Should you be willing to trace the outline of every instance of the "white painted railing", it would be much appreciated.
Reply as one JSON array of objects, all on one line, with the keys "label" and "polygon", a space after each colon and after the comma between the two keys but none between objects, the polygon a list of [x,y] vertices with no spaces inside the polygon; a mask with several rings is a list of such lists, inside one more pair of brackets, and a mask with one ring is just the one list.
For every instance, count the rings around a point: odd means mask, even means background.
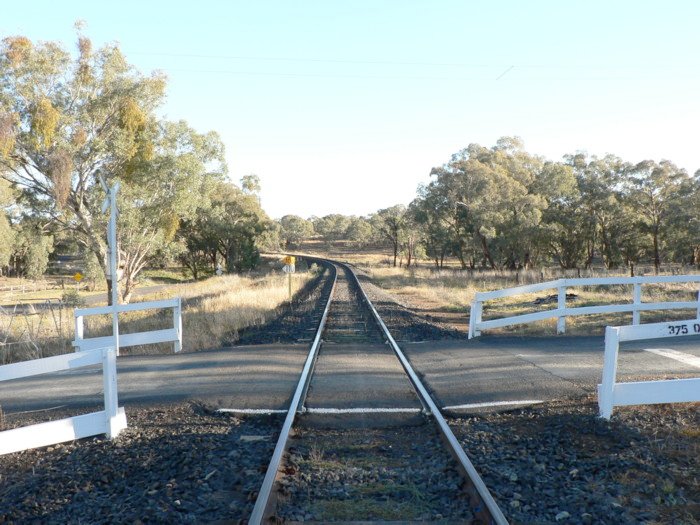
[{"label": "white painted railing", "polygon": [[[119,334],[119,347],[123,347],[168,342],[174,342],[174,352],[180,352],[182,348],[182,317],[181,298],[176,299],[120,305],[116,306],[118,313],[156,309],[164,309],[171,308],[173,312],[173,328],[145,332],[125,334]],[[89,350],[106,346],[113,342],[113,336],[109,336],[89,338],[84,338],[84,325],[83,320],[85,316],[113,314],[113,306],[78,309],[74,310],[75,324],[75,339],[72,344],[78,351]],[[116,354],[119,355],[119,348]]]},{"label": "white painted railing", "polygon": [[[469,328],[469,338],[477,337],[485,329],[530,323],[547,319],[557,318],[557,333],[565,333],[567,316],[632,312],[632,325],[640,324],[640,312],[645,311],[681,309],[696,309],[698,318],[700,318],[700,291],[696,301],[644,303],[641,301],[642,293],[641,287],[645,284],[674,283],[700,283],[700,275],[681,275],[678,276],[628,277],[593,278],[580,278],[564,279],[488,292],[477,292],[471,306]],[[557,289],[557,303],[555,309],[483,321],[482,317],[484,301],[525,294],[529,294],[551,289]],[[633,285],[631,303],[581,307],[566,307],[567,288],[585,286],[610,286],[613,285]]]},{"label": "white painted railing", "polygon": [[694,335],[700,335],[700,319],[695,320],[658,323],[635,326],[607,327],[605,335],[605,350],[602,382],[598,387],[600,417],[607,419],[611,417],[614,406],[626,406],[633,405],[700,401],[700,378],[636,382],[616,383],[617,361],[620,342]]},{"label": "white painted railing", "polygon": [[113,347],[62,355],[0,366],[0,381],[12,380],[42,374],[88,366],[102,364],[103,372],[104,410],[54,421],[36,424],[0,432],[0,455],[63,442],[101,434],[114,438],[127,426],[126,416],[123,407],[118,407],[116,365],[116,353]]}]

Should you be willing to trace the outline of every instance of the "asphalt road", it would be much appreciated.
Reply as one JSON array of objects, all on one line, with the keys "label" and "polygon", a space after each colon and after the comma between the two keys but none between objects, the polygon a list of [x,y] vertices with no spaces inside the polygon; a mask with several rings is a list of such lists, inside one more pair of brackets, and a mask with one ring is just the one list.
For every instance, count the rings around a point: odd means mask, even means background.
[{"label": "asphalt road", "polygon": [[[507,337],[485,336],[473,340],[412,343],[402,345],[414,368],[424,379],[441,406],[460,412],[499,410],[512,404],[572,397],[595,392],[602,371],[603,341],[602,337]],[[214,351],[157,356],[126,356],[118,358],[118,380],[120,405],[189,400],[199,401],[216,408],[284,410],[288,405],[308,351],[308,346],[287,344],[232,347]],[[307,405],[311,408],[385,407],[402,408],[418,406],[408,381],[404,380],[398,363],[384,346],[361,349],[340,345],[326,345],[324,360],[319,360]],[[101,403],[101,371],[87,368],[0,383],[0,405],[6,413],[46,409],[58,406],[85,406]],[[622,344],[618,367],[618,380],[625,381],[667,377],[699,377],[700,336],[689,337]],[[673,349],[688,357],[684,362],[644,349]]]},{"label": "asphalt road", "polygon": [[[405,344],[404,348],[414,367],[424,378],[442,407],[454,407],[453,411],[473,412],[497,409],[509,406],[496,403],[514,403],[520,401],[545,401],[595,393],[602,374],[604,343],[603,337],[508,337],[486,336],[466,341],[449,341]],[[669,348],[696,357],[700,356],[700,336],[681,338],[624,343],[620,346],[617,381],[628,381],[671,378],[700,377],[700,368],[643,350]],[[485,407],[469,406],[458,408],[462,405],[474,405],[486,403]]]}]

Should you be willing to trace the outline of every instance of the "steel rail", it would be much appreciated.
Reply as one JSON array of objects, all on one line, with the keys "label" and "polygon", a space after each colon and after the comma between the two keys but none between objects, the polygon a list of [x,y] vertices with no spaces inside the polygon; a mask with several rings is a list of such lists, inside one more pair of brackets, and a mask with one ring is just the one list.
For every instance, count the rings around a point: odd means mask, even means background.
[{"label": "steel rail", "polygon": [[352,274],[361,292],[363,298],[370,309],[410,379],[415,389],[419,394],[424,405],[428,406],[445,440],[449,445],[452,453],[457,459],[469,478],[481,501],[485,505],[485,509],[480,505],[473,509],[476,515],[482,515],[487,519],[487,523],[494,523],[498,525],[508,525],[508,522],[499,507],[454,434],[431,396],[420,380],[391,334],[362,287],[354,271],[350,266],[342,264]]},{"label": "steel rail", "polygon": [[327,303],[314,340],[312,344],[293,397],[271,460],[269,464],[253,510],[249,519],[249,525],[260,525],[265,517],[276,478],[287,444],[288,439],[296,414],[303,404],[311,374],[321,340],[321,336],[326,323],[337,279],[337,271],[331,263],[333,283]]}]

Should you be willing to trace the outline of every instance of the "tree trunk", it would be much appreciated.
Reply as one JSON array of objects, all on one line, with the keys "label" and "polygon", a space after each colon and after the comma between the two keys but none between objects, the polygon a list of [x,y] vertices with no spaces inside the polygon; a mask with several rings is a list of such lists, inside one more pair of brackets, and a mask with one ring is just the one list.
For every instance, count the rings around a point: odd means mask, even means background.
[{"label": "tree trunk", "polygon": [[124,280],[124,285],[122,293],[122,300],[124,304],[129,304],[134,288],[134,280],[130,277]]},{"label": "tree trunk", "polygon": [[660,261],[659,244],[659,240],[658,227],[656,227],[653,232],[653,241],[654,259],[654,263],[655,275],[658,275],[660,270]]},{"label": "tree trunk", "polygon": [[113,305],[112,296],[113,298],[112,291],[112,283],[113,283],[112,279],[106,279],[107,285],[107,298],[108,306],[112,306]]},{"label": "tree trunk", "polygon": [[482,246],[483,253],[485,258],[491,266],[491,269],[496,269],[496,266],[491,254],[485,237],[479,233],[478,235],[480,239]]}]

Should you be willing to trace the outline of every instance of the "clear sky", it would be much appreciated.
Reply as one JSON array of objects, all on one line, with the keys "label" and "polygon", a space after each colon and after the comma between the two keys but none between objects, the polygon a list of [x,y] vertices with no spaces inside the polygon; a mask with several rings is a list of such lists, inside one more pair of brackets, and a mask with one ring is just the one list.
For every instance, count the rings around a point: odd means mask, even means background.
[{"label": "clear sky", "polygon": [[479,1],[413,0],[160,1],[148,0],[115,2],[35,0],[2,6],[0,37],[21,34],[35,40],[57,40],[74,50],[74,21],[85,20],[85,32],[96,46],[117,40],[130,62],[145,73],[159,68],[169,76],[168,100],[162,112],[170,119],[185,119],[199,131],[217,130],[226,145],[231,179],[255,172],[262,181],[262,205],[273,218],[292,212],[305,217],[335,213],[364,215],[414,198],[418,183],[428,183],[430,169],[448,161],[451,154],[474,142],[491,147],[500,136],[520,135],[527,150],[553,160],[581,149],[600,156],[610,152],[630,161],[669,159],[692,174],[700,168],[700,30],[700,1],[684,1]]}]

